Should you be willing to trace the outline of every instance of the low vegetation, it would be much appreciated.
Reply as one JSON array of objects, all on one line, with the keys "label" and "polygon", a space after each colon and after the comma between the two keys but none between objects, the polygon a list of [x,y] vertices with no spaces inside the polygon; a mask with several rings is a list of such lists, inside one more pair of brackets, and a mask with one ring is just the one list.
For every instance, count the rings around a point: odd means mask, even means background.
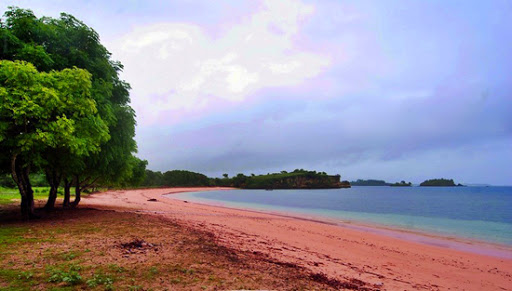
[{"label": "low vegetation", "polygon": [[[18,189],[0,187],[0,204],[11,204],[15,202],[20,202],[20,197]],[[50,187],[33,187],[34,195],[34,200],[43,200],[47,199]],[[58,197],[63,198],[64,194],[61,188],[57,193]]]},{"label": "low vegetation", "polygon": [[357,179],[359,180],[349,182],[354,186],[388,186],[401,187],[405,186],[408,187],[412,186],[412,183],[403,181],[394,183],[389,183],[383,180],[367,179],[369,180]]}]

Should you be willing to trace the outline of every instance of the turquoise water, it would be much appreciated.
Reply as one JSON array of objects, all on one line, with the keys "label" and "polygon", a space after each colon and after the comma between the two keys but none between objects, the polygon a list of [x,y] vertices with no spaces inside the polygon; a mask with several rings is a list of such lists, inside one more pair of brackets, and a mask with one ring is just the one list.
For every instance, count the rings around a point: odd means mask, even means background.
[{"label": "turquoise water", "polygon": [[302,215],[320,217],[343,221],[350,221],[382,225],[423,232],[435,233],[443,236],[467,238],[512,245],[512,187],[355,187],[348,189],[306,190],[234,190],[185,193],[171,196],[181,199],[206,203],[220,204],[225,206],[268,211],[278,211]]}]

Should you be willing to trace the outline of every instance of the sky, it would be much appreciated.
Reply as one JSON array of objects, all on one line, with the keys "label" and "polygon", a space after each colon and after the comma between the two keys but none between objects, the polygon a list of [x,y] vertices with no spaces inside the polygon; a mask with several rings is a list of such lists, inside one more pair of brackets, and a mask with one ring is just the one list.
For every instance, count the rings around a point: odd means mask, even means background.
[{"label": "sky", "polygon": [[512,185],[512,20],[512,2],[507,0],[473,1],[433,1],[396,0],[392,1],[292,0],[244,1],[240,0],[108,1],[91,0],[87,1],[60,0],[50,1],[0,0],[0,7],[4,12],[9,5],[32,9],[36,15],[58,17],[60,12],[70,13],[97,31],[113,58],[122,62],[125,68],[121,77],[131,84],[131,103],[137,114],[138,157],[149,161],[148,168],[154,170],[186,169],[214,176],[274,172],[301,168],[342,175],[342,179],[383,179],[390,182],[405,180],[417,183],[433,178],[452,178],[458,183],[484,183],[496,185]]}]

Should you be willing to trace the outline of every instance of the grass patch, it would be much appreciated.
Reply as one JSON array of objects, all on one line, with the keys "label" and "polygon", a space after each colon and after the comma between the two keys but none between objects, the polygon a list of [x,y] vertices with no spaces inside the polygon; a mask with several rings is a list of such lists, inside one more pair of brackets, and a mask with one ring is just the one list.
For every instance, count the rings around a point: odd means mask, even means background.
[{"label": "grass patch", "polygon": [[[30,290],[32,286],[37,284],[37,278],[34,277],[34,271],[24,271],[13,269],[2,268],[0,271],[0,279],[4,280],[7,282],[6,286],[10,286],[6,290]],[[1,287],[0,289],[4,290]]]},{"label": "grass patch", "polygon": [[29,237],[32,233],[32,229],[26,226],[22,226],[2,225],[0,228],[0,250],[11,250],[13,245],[23,244],[31,242],[33,243],[39,240],[37,237]]},{"label": "grass patch", "polygon": [[15,201],[20,199],[20,195],[17,189],[15,189],[0,187],[0,205],[10,204],[15,202]]},{"label": "grass patch", "polygon": [[105,290],[114,290],[114,286],[113,285],[115,281],[114,277],[108,274],[100,273],[95,273],[92,277],[86,281],[86,285],[91,288],[94,288],[99,286],[103,286]]},{"label": "grass patch", "polygon": [[[0,187],[0,205],[12,204],[20,201],[21,197],[17,188],[10,188]],[[43,200],[48,198],[50,187],[33,187],[34,195],[34,200]],[[58,192],[58,197],[64,197],[63,189],[59,187]]]},{"label": "grass patch", "polygon": [[70,261],[74,259],[79,256],[79,252],[73,251],[68,251],[70,252],[63,253],[61,256],[62,259],[68,261]]}]

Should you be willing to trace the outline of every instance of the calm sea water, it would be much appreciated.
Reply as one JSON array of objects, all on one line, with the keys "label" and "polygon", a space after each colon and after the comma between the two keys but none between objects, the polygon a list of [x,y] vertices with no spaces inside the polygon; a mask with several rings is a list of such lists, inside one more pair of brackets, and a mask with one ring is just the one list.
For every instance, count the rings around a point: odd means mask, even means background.
[{"label": "calm sea water", "polygon": [[512,187],[355,187],[348,189],[306,190],[237,190],[183,193],[171,197],[206,203],[222,204],[226,206],[268,211],[280,211],[302,215],[309,215],[344,221],[354,221],[395,227],[418,231],[423,231],[442,235],[476,239],[504,244],[512,246]]}]

